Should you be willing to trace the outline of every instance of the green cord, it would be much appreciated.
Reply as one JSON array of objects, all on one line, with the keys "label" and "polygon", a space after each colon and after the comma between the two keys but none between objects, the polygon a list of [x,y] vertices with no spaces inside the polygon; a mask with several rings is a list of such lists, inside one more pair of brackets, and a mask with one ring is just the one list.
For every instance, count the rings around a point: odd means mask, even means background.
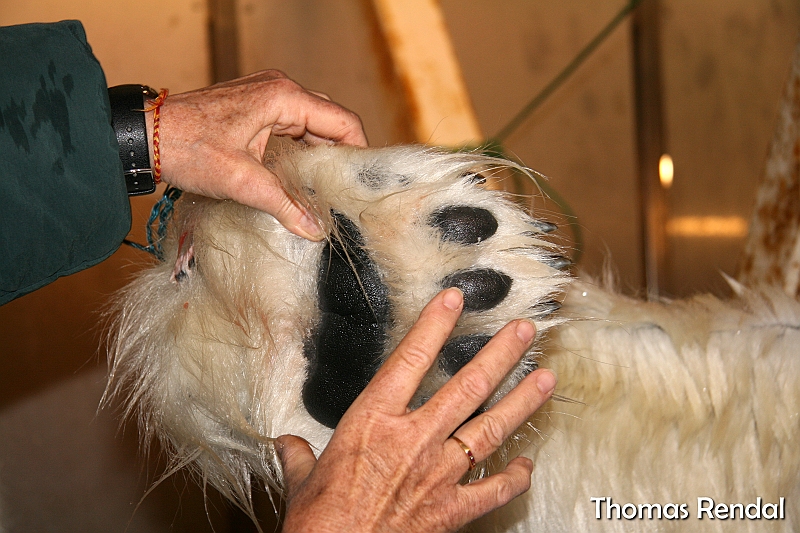
[{"label": "green cord", "polygon": [[[567,66],[513,117],[511,121],[494,136],[490,138],[477,149],[482,153],[494,157],[509,158],[503,147],[503,142],[553,93],[559,88],[637,6],[643,0],[630,0],[618,13],[575,57]],[[533,176],[536,184],[543,194],[551,200],[559,207],[566,218],[574,239],[575,245],[571,260],[576,265],[583,254],[583,235],[581,226],[577,222],[577,218],[573,210],[562,196],[544,180],[537,179]],[[519,172],[514,172],[515,185],[518,190],[522,190],[518,181],[521,177]]]},{"label": "green cord", "polygon": [[574,72],[614,30],[642,0],[630,0],[614,18],[591,40],[559,74],[549,83],[504,127],[492,138],[492,142],[499,144],[505,141],[531,114],[537,108],[574,73]]},{"label": "green cord", "polygon": [[[173,214],[174,204],[180,197],[183,191],[173,187],[167,187],[162,197],[153,207],[146,226],[146,236],[148,244],[147,247],[124,238],[123,243],[141,251],[147,252],[157,258],[161,262],[165,261],[162,244],[166,237],[168,224]],[[158,220],[158,226],[154,231],[154,225]],[[153,235],[155,230],[156,236]]]}]

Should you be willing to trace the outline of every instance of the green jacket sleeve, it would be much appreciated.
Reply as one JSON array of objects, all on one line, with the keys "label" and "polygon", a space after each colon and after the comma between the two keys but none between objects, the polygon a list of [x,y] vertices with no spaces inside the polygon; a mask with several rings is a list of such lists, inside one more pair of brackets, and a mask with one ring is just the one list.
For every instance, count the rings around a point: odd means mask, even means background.
[{"label": "green jacket sleeve", "polygon": [[119,246],[130,229],[130,210],[115,135],[110,123],[110,108],[105,77],[87,42],[82,25],[77,20],[50,24],[32,24],[0,28],[0,305],[57,279],[96,264],[111,255]]}]

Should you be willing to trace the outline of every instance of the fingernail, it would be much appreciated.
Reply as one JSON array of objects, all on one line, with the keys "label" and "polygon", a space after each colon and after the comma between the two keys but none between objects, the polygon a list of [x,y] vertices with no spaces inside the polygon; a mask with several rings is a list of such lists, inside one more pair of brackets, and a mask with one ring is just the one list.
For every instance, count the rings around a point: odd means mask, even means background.
[{"label": "fingernail", "polygon": [[303,236],[311,240],[319,241],[324,237],[324,233],[317,221],[312,215],[306,212],[296,226],[297,229],[304,234]]},{"label": "fingernail", "polygon": [[526,320],[520,320],[517,324],[515,332],[518,337],[522,342],[527,344],[531,342],[535,335],[535,328],[532,323]]},{"label": "fingernail", "polygon": [[538,374],[536,383],[538,388],[542,394],[548,394],[553,391],[555,387],[557,382],[557,378],[555,374],[551,369],[545,369]]},{"label": "fingernail", "polygon": [[461,291],[457,288],[450,288],[445,291],[443,298],[443,302],[446,307],[452,310],[459,310],[463,302],[463,295]]}]

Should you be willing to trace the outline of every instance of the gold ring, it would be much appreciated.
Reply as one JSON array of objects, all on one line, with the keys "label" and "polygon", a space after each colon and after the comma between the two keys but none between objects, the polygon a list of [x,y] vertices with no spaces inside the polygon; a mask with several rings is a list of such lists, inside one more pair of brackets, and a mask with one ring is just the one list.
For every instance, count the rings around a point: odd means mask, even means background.
[{"label": "gold ring", "polygon": [[472,471],[476,465],[476,461],[474,456],[471,450],[463,441],[456,437],[452,436],[450,438],[457,442],[465,453],[470,463],[468,471]]}]

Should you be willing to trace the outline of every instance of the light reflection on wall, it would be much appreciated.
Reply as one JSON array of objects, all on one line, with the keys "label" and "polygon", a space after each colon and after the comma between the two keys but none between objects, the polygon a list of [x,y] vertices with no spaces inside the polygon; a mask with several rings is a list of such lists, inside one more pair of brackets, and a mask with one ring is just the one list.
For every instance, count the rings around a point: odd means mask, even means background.
[{"label": "light reflection on wall", "polygon": [[666,231],[669,236],[690,237],[742,238],[747,235],[748,223],[744,217],[736,216],[683,216],[670,218],[666,224]]},{"label": "light reflection on wall", "polygon": [[[669,218],[666,223],[666,234],[673,237],[742,238],[747,235],[748,223],[744,217],[738,216],[682,216]],[[672,186],[674,178],[674,164],[670,154],[663,154],[659,161],[659,176],[662,187],[667,190]]]}]

